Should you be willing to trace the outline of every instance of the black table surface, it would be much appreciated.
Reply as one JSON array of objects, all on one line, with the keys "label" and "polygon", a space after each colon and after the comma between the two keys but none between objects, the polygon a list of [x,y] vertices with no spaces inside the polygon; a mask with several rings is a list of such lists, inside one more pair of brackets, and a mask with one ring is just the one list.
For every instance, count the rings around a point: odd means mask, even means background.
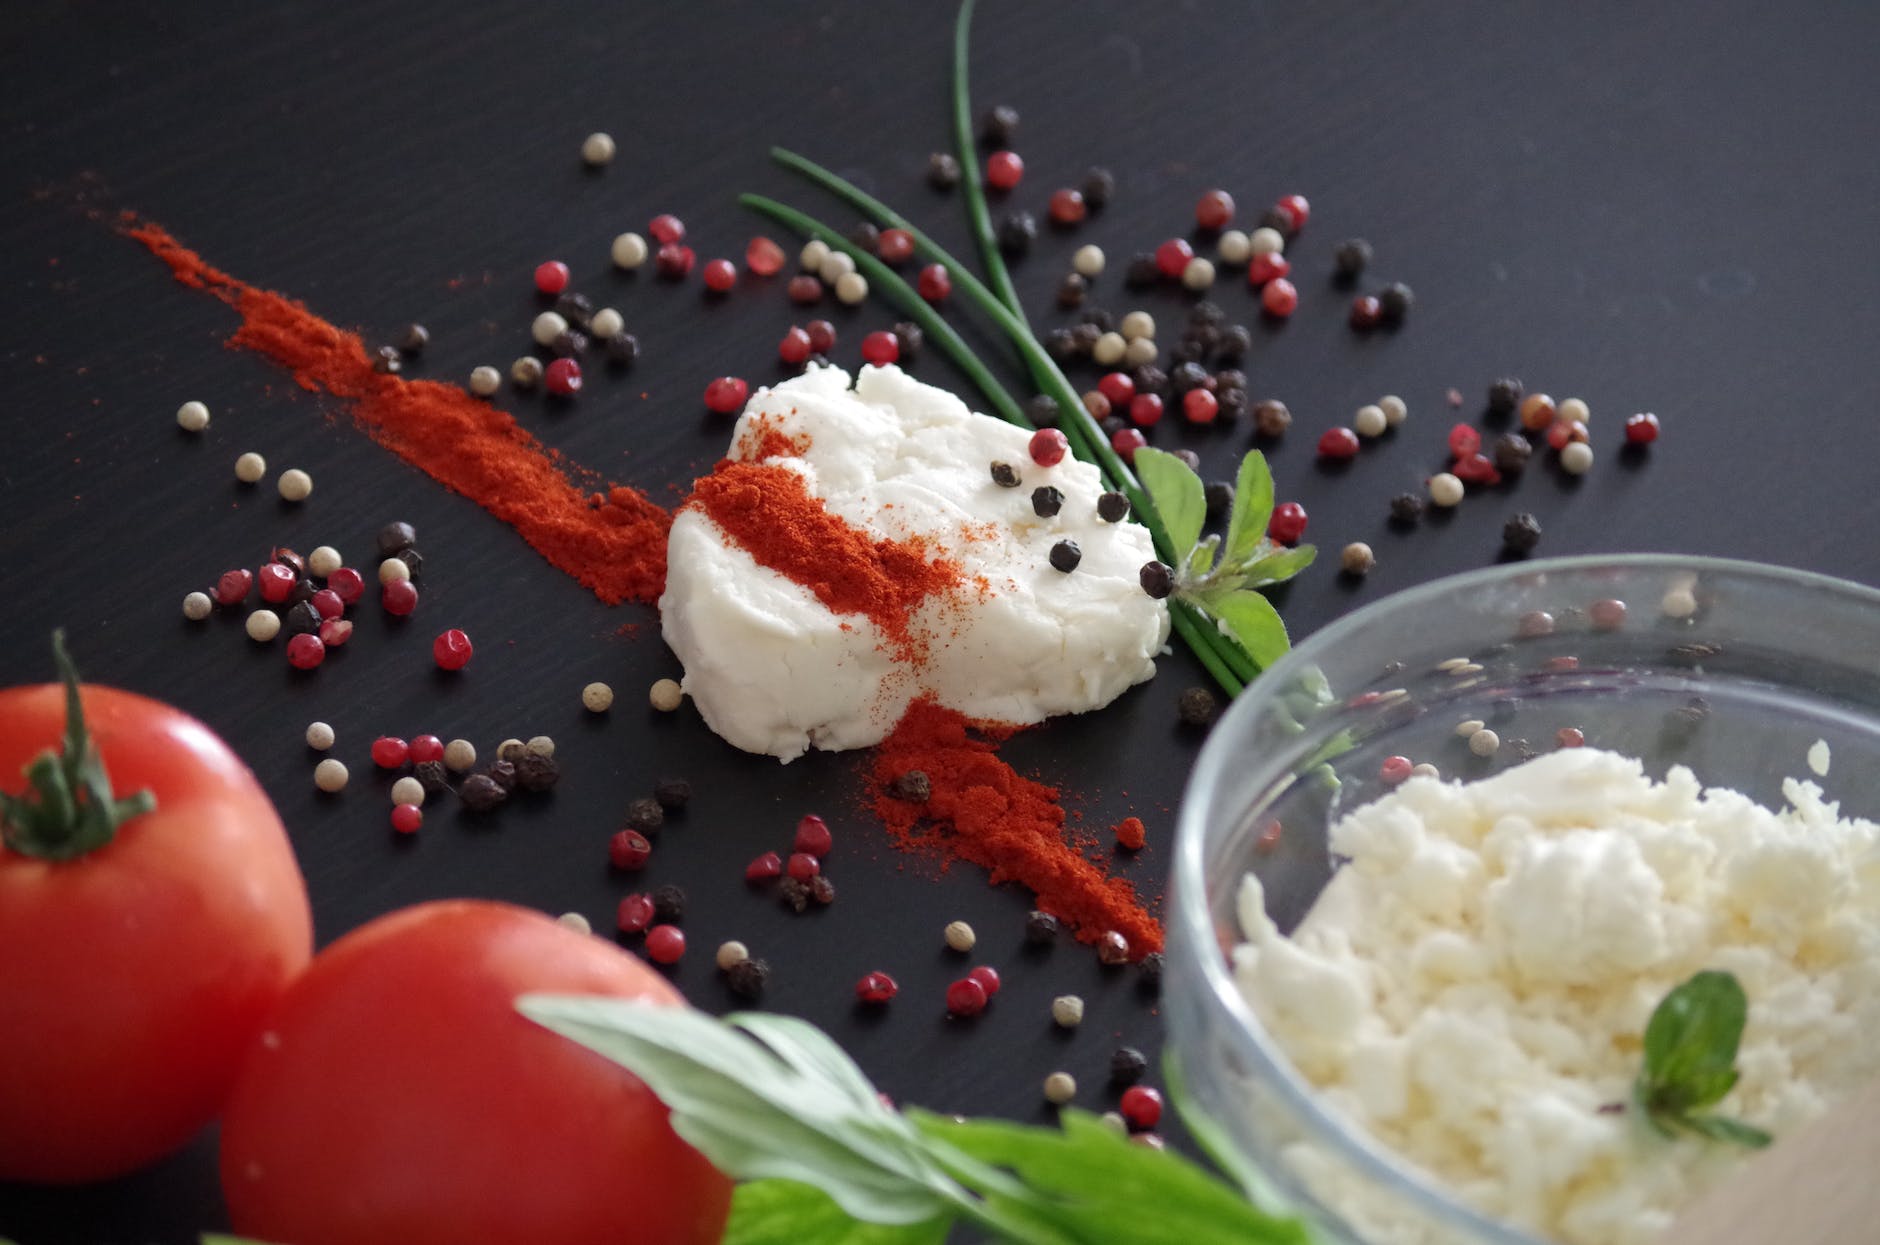
[{"label": "black table surface", "polygon": [[[668,774],[689,777],[699,794],[643,880],[687,886],[692,955],[672,976],[703,1007],[732,1005],[709,959],[720,939],[741,937],[775,966],[768,1004],[827,1025],[893,1096],[944,1109],[1043,1120],[1040,1078],[1064,1067],[1099,1110],[1111,1048],[1161,1044],[1154,1004],[1076,945],[1021,954],[1025,895],[898,855],[861,806],[858,755],[814,755],[785,767],[722,745],[691,712],[651,714],[645,687],[679,671],[647,607],[605,607],[484,512],[371,444],[335,402],[304,393],[261,358],[221,348],[235,321],[96,218],[125,207],[165,224],[217,265],[382,341],[414,319],[434,335],[414,374],[455,381],[527,349],[534,264],[561,256],[596,303],[619,306],[645,350],[629,376],[599,370],[571,410],[505,389],[500,403],[573,459],[670,501],[723,450],[728,425],[698,401],[710,376],[777,377],[775,341],[801,314],[771,279],[715,301],[610,269],[609,239],[665,210],[683,216],[701,256],[738,255],[763,223],[735,206],[737,191],[768,191],[847,225],[853,216],[766,161],[768,144],[789,144],[837,168],[970,255],[961,202],[924,184],[928,152],[948,147],[949,5],[243,4],[14,4],[0,36],[5,398],[0,410],[0,556],[6,600],[0,686],[48,678],[47,632],[63,624],[87,678],[145,692],[201,716],[254,766],[293,832],[323,943],[379,913],[436,896],[484,896],[588,916],[604,931],[625,884],[602,855],[625,803]],[[1863,53],[1880,44],[1880,8],[1506,3],[1444,5],[986,4],[974,32],[975,99],[1019,107],[1027,176],[1009,204],[1034,211],[1094,163],[1117,172],[1115,203],[1074,233],[1045,232],[1016,279],[1040,325],[1065,323],[1052,295],[1075,245],[1098,241],[1111,257],[1092,304],[1153,310],[1171,342],[1191,297],[1122,289],[1127,257],[1190,228],[1197,194],[1226,186],[1249,217],[1286,192],[1310,196],[1313,218],[1291,250],[1302,307],[1283,327],[1261,323],[1247,287],[1226,271],[1215,300],[1255,328],[1249,387],[1291,405],[1295,431],[1269,450],[1281,494],[1306,504],[1322,562],[1278,597],[1295,636],[1396,589],[1494,561],[1506,517],[1531,510],[1550,554],[1662,550],[1764,559],[1880,584],[1880,544],[1871,539],[1874,397],[1858,366],[1879,339],[1880,86]],[[427,560],[420,616],[399,627],[367,608],[350,650],[307,679],[227,618],[184,622],[181,596],[278,545],[333,544],[357,561],[389,519],[414,522]],[[1176,698],[1203,674],[1182,651],[1110,708],[1020,735],[1004,755],[1059,787],[1086,828],[1141,814],[1152,845],[1117,868],[1161,897],[1176,806],[1200,740],[1176,724]],[[1386,502],[1442,465],[1448,424],[1480,417],[1486,384],[1502,374],[1590,404],[1598,463],[1578,481],[1544,465],[1412,531],[1389,527]],[[477,741],[550,733],[568,776],[549,802],[511,810],[494,833],[435,816],[415,841],[394,841],[369,739],[425,731]],[[95,1190],[0,1189],[0,1234],[42,1243],[180,1241],[222,1223],[211,1131],[172,1161]],[[838,903],[802,919],[742,887],[741,866],[812,810],[836,827]],[[1408,281],[1417,304],[1401,331],[1355,335],[1330,276],[1333,245],[1355,235],[1376,246],[1369,283]],[[991,1012],[970,1027],[944,1021],[940,992],[962,963],[941,948],[942,925],[969,919],[1009,984]],[[1411,422],[1341,472],[1314,463],[1316,434],[1386,392],[1408,400]],[[340,799],[317,797],[302,729],[315,718],[334,724],[355,780]],[[249,448],[315,478],[304,506],[235,484],[231,462]],[[1168,420],[1155,434],[1225,476],[1250,440],[1246,426],[1198,431]],[[446,624],[466,628],[480,653],[463,677],[438,677],[424,642]],[[855,1012],[850,985],[875,967],[899,975],[903,996],[879,1019]],[[831,310],[850,367],[861,335],[896,318],[880,304]],[[1657,412],[1665,435],[1648,454],[1618,452],[1623,418]],[[1052,1031],[1047,1000],[1071,991],[1089,1000],[1075,1035]],[[1379,564],[1362,583],[1336,574],[1338,548],[1369,541]],[[576,152],[593,129],[620,140],[612,167],[586,172]],[[578,690],[598,678],[620,693],[606,717],[583,713]],[[215,412],[205,435],[180,433],[172,412],[190,398]],[[923,357],[916,374],[977,397],[943,359]],[[1010,353],[974,335],[1014,384]]]}]

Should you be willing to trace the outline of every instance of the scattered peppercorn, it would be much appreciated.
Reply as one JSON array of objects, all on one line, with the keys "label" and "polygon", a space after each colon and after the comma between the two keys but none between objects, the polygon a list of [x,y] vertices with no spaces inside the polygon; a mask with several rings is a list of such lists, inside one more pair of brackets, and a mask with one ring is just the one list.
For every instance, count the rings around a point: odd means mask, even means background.
[{"label": "scattered peppercorn", "polygon": [[1371,262],[1374,248],[1366,241],[1355,237],[1338,245],[1334,252],[1335,271],[1338,278],[1346,282],[1354,280]]},{"label": "scattered peppercorn", "polygon": [[513,791],[517,785],[517,780],[515,764],[509,760],[499,759],[489,765],[485,772],[506,794]]},{"label": "scattered peppercorn", "polygon": [[1525,437],[1514,433],[1505,433],[1497,437],[1492,447],[1492,457],[1497,470],[1507,474],[1516,474],[1523,470],[1531,457],[1532,445]]},{"label": "scattered peppercorn", "polygon": [[1127,940],[1123,934],[1117,931],[1107,931],[1098,939],[1097,950],[1099,961],[1106,966],[1116,966],[1127,962],[1129,958],[1129,948]]},{"label": "scattered peppercorn", "polygon": [[659,782],[654,789],[654,799],[666,813],[677,812],[685,808],[691,797],[692,791],[691,784],[683,778],[668,778]]},{"label": "scattered peppercorn", "polygon": [[971,951],[976,944],[976,934],[972,927],[964,921],[953,921],[946,926],[943,934],[945,942],[949,949],[963,954]]},{"label": "scattered peppercorn", "polygon": [[1150,952],[1138,962],[1138,989],[1145,993],[1156,993],[1160,991],[1165,968],[1165,955],[1161,952]]},{"label": "scattered peppercorn", "polygon": [[514,763],[517,785],[527,792],[541,792],[551,789],[559,779],[559,764],[551,757],[528,751]]},{"label": "scattered peppercorn", "polygon": [[1394,326],[1402,323],[1414,303],[1414,296],[1410,286],[1398,281],[1387,286],[1378,293],[1378,303],[1383,323]]},{"label": "scattered peppercorn", "polygon": [[1363,542],[1352,542],[1345,547],[1341,555],[1341,568],[1347,575],[1360,576],[1368,574],[1375,564],[1375,556],[1371,547]]},{"label": "scattered peppercorn", "polygon": [[1531,513],[1522,512],[1514,515],[1507,520],[1503,527],[1502,536],[1504,546],[1512,552],[1519,554],[1530,553],[1538,544],[1541,537],[1541,527],[1537,518]]},{"label": "scattered peppercorn", "polygon": [[857,983],[855,991],[858,1000],[863,1003],[875,1006],[885,1005],[898,994],[898,985],[890,975],[884,972],[873,971],[864,975]]},{"label": "scattered peppercorn", "polygon": [[1001,487],[1008,488],[1014,488],[1020,485],[1021,479],[1017,470],[1011,464],[1001,461],[994,461],[990,467],[990,474],[994,483]]},{"label": "scattered peppercorn", "polygon": [[447,790],[449,785],[446,767],[440,759],[421,762],[414,766],[413,775],[428,796],[438,795]]},{"label": "scattered peppercorn", "polygon": [[1088,288],[1088,281],[1076,272],[1066,274],[1061,278],[1056,295],[1058,306],[1067,309],[1074,309],[1082,304],[1086,296]]},{"label": "scattered peppercorn", "polygon": [[1133,1131],[1145,1131],[1154,1128],[1160,1120],[1163,1110],[1163,1101],[1159,1092],[1149,1087],[1135,1085],[1124,1091],[1119,1102],[1119,1110]]},{"label": "scattered peppercorn", "polygon": [[1390,516],[1393,522],[1403,525],[1413,525],[1420,520],[1425,510],[1425,503],[1421,497],[1413,493],[1406,492],[1394,496],[1390,503]]},{"label": "scattered peppercorn", "polygon": [[1291,427],[1292,419],[1290,411],[1283,402],[1273,399],[1267,399],[1254,404],[1253,415],[1257,432],[1262,437],[1275,438],[1284,434]]},{"label": "scattered peppercorn", "polygon": [[614,867],[626,871],[637,871],[645,867],[653,853],[653,846],[644,834],[634,829],[622,829],[613,834],[609,841],[609,860]]},{"label": "scattered peppercorn", "polygon": [[1224,480],[1209,481],[1204,488],[1204,500],[1208,519],[1218,519],[1231,511],[1235,498],[1234,486],[1232,482]]},{"label": "scattered peppercorn", "polygon": [[833,883],[827,875],[818,873],[808,884],[811,899],[818,905],[826,906],[833,903],[836,893]]},{"label": "scattered peppercorn", "polygon": [[1159,561],[1151,561],[1143,565],[1139,572],[1139,583],[1147,595],[1156,600],[1168,598],[1173,588],[1173,573],[1171,568]]},{"label": "scattered peppercorn", "polygon": [[678,923],[683,919],[686,902],[686,896],[683,888],[675,884],[668,883],[658,887],[651,892],[655,918],[661,922]]},{"label": "scattered peppercorn", "polygon": [[1218,711],[1218,700],[1206,687],[1192,686],[1183,691],[1178,698],[1178,715],[1183,724],[1194,727],[1204,727],[1212,723]]},{"label": "scattered peppercorn", "polygon": [[1046,485],[1035,488],[1031,496],[1032,505],[1035,515],[1041,518],[1055,517],[1060,511],[1063,503],[1063,493],[1055,487]]},{"label": "scattered peppercorn", "polygon": [[1037,237],[1038,230],[1036,220],[1030,212],[1017,211],[1007,215],[1000,223],[998,230],[999,247],[1006,255],[1016,257],[1026,254]]},{"label": "scattered peppercorn", "polygon": [[1033,910],[1027,915],[1024,934],[1026,942],[1034,946],[1050,944],[1055,941],[1062,925],[1054,915],[1040,910]]},{"label": "scattered peppercorn", "polygon": [[468,810],[476,813],[487,812],[502,804],[507,799],[507,790],[488,774],[473,774],[466,778],[458,788],[459,798]]},{"label": "scattered peppercorn", "polygon": [[381,374],[398,374],[402,369],[402,357],[398,347],[386,345],[378,348],[374,353],[372,364],[374,371]]},{"label": "scattered peppercorn", "polygon": [[1132,288],[1142,288],[1156,284],[1161,278],[1161,271],[1153,255],[1145,254],[1133,255],[1125,268],[1125,284]]},{"label": "scattered peppercorn", "polygon": [[1056,399],[1046,394],[1037,394],[1027,401],[1025,411],[1031,422],[1040,427],[1049,427],[1055,425],[1060,417],[1060,406]]},{"label": "scattered peppercorn", "polygon": [[891,331],[898,347],[898,359],[903,367],[912,364],[924,344],[924,332],[918,324],[911,321],[902,321],[894,324]]},{"label": "scattered peppercorn", "polygon": [[749,1000],[761,997],[767,983],[770,970],[767,961],[760,958],[747,958],[731,966],[726,972],[726,985],[736,996]]},{"label": "scattered peppercorn", "polygon": [[1139,1049],[1129,1046],[1120,1046],[1113,1052],[1110,1062],[1110,1078],[1113,1084],[1124,1086],[1132,1085],[1139,1081],[1146,1072],[1148,1064],[1147,1058]]},{"label": "scattered peppercorn", "polygon": [[1049,553],[1050,566],[1062,573],[1069,573],[1075,570],[1081,562],[1082,555],[1080,547],[1075,540],[1065,539],[1054,544]]},{"label": "scattered peppercorn", "polygon": [[780,902],[799,914],[807,910],[812,898],[810,887],[806,882],[786,875],[780,880],[778,894]]},{"label": "scattered peppercorn", "polygon": [[1112,523],[1120,522],[1129,516],[1130,506],[1127,495],[1118,491],[1107,491],[1099,495],[1097,502],[1097,511],[1101,520]]},{"label": "scattered peppercorn", "polygon": [[683,689],[677,681],[669,678],[662,678],[654,682],[649,688],[649,702],[652,708],[660,712],[672,712],[679,708],[683,700]]}]

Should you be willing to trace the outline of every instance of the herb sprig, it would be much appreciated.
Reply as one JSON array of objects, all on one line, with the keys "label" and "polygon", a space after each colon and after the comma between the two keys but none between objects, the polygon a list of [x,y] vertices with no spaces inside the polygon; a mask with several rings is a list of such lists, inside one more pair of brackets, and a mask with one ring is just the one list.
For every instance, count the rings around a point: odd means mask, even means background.
[{"label": "herb sprig", "polygon": [[1755,1148],[1767,1146],[1772,1139],[1769,1133],[1744,1122],[1704,1110],[1717,1104],[1734,1086],[1740,1076],[1735,1065],[1747,1017],[1747,997],[1734,974],[1703,970],[1670,991],[1654,1009],[1643,1038],[1644,1061],[1634,1086],[1634,1097],[1649,1123],[1662,1135],[1673,1138],[1680,1130],[1713,1140]]},{"label": "herb sprig", "polygon": [[1310,1238],[1299,1221],[1269,1215],[1247,1202],[1235,1189],[1180,1155],[1129,1143],[1086,1112],[1065,1111],[1059,1129],[893,1110],[835,1043],[807,1022],[776,1015],[743,1012],[719,1020],[689,1009],[579,996],[529,995],[516,1004],[528,1018],[630,1069],[669,1107],[673,1130],[739,1185],[724,1245],[782,1245],[807,1240],[838,1245],[939,1245],[955,1222],[970,1224],[1014,1245],[1191,1245],[1204,1241],[1234,1241],[1244,1245],[1308,1245]]}]

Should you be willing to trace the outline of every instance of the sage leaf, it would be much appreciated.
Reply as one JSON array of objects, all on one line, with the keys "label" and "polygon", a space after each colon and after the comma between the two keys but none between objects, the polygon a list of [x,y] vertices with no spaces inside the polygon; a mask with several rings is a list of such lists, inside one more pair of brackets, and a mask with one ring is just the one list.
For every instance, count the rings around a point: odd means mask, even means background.
[{"label": "sage leaf", "polygon": [[1234,501],[1228,527],[1225,558],[1230,565],[1239,565],[1251,557],[1265,538],[1274,503],[1274,486],[1271,474],[1263,454],[1256,449],[1243,457],[1237,476]]},{"label": "sage leaf", "polygon": [[1236,640],[1262,668],[1269,666],[1287,652],[1290,645],[1284,624],[1275,608],[1261,593],[1247,588],[1205,595],[1198,604],[1215,620],[1221,631]]},{"label": "sage leaf", "polygon": [[802,1182],[768,1179],[742,1183],[734,1189],[731,1213],[720,1245],[942,1245],[952,1224],[946,1216],[914,1224],[890,1225],[865,1223],[852,1218],[824,1190]]},{"label": "sage leaf", "polygon": [[1261,553],[1249,561],[1239,564],[1230,563],[1241,587],[1256,588],[1289,580],[1316,560],[1316,547],[1308,544],[1292,548],[1272,546],[1270,552]]},{"label": "sage leaf", "polygon": [[1215,565],[1217,552],[1221,543],[1219,535],[1210,535],[1195,544],[1188,554],[1183,570],[1183,578],[1191,583],[1206,577]]},{"label": "sage leaf", "polygon": [[1172,454],[1146,446],[1135,451],[1134,470],[1164,523],[1175,557],[1183,561],[1199,539],[1206,516],[1205,494],[1201,480],[1186,464]]}]

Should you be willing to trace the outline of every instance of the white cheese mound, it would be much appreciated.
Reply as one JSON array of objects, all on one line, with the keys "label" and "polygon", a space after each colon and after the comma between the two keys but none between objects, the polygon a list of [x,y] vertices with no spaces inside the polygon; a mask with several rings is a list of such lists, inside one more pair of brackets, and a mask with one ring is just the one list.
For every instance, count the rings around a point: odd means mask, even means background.
[{"label": "white cheese mound", "polygon": [[[1637,760],[1587,748],[1557,751],[1471,784],[1418,777],[1333,826],[1331,848],[1348,859],[1289,941],[1266,918],[1260,882],[1246,878],[1238,909],[1246,941],[1233,955],[1238,983],[1251,1008],[1330,1105],[1481,1210],[1540,1236],[1577,1245],[1645,1245],[1664,1231],[1679,1209],[1751,1156],[1740,1147],[1659,1136],[1632,1111],[1602,1114],[1601,1105],[1628,1102],[1649,1014],[1670,989],[1703,968],[1735,973],[1750,1000],[1738,1084],[1717,1109],[1783,1136],[1880,1073],[1880,826],[1842,817],[1814,783],[1787,781],[1779,813],[1732,789],[1703,789],[1683,766],[1654,784]],[[1297,1142],[1283,1156],[1314,1192],[1380,1242],[1436,1242],[1428,1227],[1409,1225],[1316,1148]]]},{"label": "white cheese mound", "polygon": [[[685,666],[684,687],[713,731],[740,749],[791,760],[813,746],[833,750],[870,746],[887,736],[914,697],[925,695],[972,718],[1018,725],[1101,707],[1151,675],[1169,629],[1168,610],[1139,587],[1138,570],[1155,556],[1148,532],[1135,522],[1106,523],[1095,512],[1102,485],[1096,468],[1069,457],[1048,469],[1031,462],[1028,431],[969,410],[959,398],[888,367],[864,367],[851,391],[847,372],[827,366],[754,394],[737,424],[728,457],[750,460],[766,431],[799,441],[800,453],[763,460],[798,473],[826,510],[875,539],[922,540],[930,555],[958,563],[968,586],[926,599],[910,620],[921,653],[911,661],[865,615],[832,613],[809,589],[762,565],[697,508],[683,508],[670,528],[667,587],[659,603],[664,639]],[[1067,537],[1081,546],[1082,562],[1068,574],[1049,565],[1051,547]],[[1062,509],[1052,519],[1035,516],[1031,492],[1044,484],[1063,492]],[[1019,469],[1021,487],[1000,487],[990,478],[994,460]]]}]

